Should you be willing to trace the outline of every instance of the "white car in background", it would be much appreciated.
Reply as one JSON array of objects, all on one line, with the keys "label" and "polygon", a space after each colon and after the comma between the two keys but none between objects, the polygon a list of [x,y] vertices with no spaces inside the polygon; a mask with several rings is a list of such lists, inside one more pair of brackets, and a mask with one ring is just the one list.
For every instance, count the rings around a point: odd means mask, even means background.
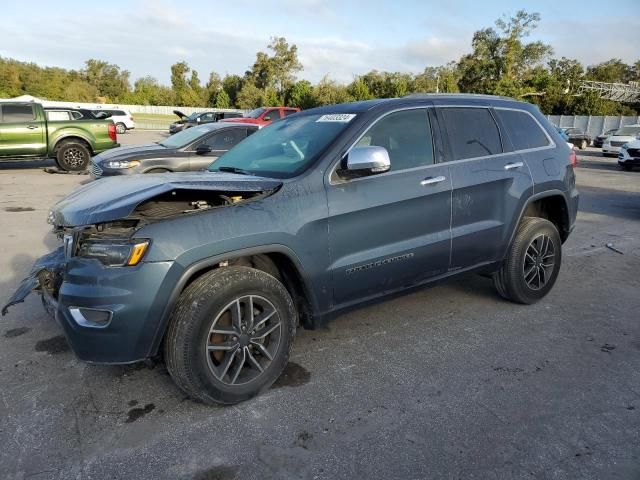
[{"label": "white car in background", "polygon": [[127,130],[131,130],[135,128],[134,118],[131,113],[126,110],[122,109],[114,108],[115,109],[107,108],[103,109],[101,108],[93,110],[94,115],[95,114],[100,112],[104,112],[110,114],[112,120],[116,127],[117,134],[124,134]]},{"label": "white car in background", "polygon": [[604,156],[617,156],[621,149],[622,145],[636,140],[638,135],[640,134],[640,124],[634,124],[621,127],[605,140],[602,146],[602,152]]},{"label": "white car in background", "polygon": [[621,147],[618,156],[618,163],[620,167],[624,170],[631,171],[634,166],[640,166],[640,139],[626,143]]}]

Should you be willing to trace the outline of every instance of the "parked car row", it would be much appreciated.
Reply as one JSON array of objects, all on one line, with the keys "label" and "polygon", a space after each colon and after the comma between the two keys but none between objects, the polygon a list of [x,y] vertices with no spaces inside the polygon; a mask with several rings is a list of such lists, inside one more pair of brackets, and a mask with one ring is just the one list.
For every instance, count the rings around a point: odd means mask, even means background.
[{"label": "parked car row", "polygon": [[284,118],[289,115],[299,112],[300,108],[286,107],[260,107],[244,115],[238,112],[219,112],[213,111],[199,112],[195,112],[188,116],[178,110],[174,110],[174,114],[178,116],[180,120],[169,125],[169,133],[172,134],[199,125],[207,123],[222,122],[227,122],[249,124],[264,126],[269,124],[274,121]]}]

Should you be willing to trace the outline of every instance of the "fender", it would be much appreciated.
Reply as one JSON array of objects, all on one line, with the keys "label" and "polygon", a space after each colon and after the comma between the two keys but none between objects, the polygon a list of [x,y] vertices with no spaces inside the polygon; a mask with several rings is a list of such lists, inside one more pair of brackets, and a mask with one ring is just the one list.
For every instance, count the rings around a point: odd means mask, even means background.
[{"label": "fender", "polygon": [[88,144],[90,152],[94,152],[95,138],[88,135],[85,131],[78,129],[63,128],[63,129],[55,131],[49,138],[49,154],[52,155],[59,143],[64,140],[70,138],[78,138],[84,141]]},{"label": "fender", "polygon": [[[509,237],[509,241],[507,245],[507,249],[504,253],[502,257],[504,259],[508,250],[512,243],[516,233],[518,226],[523,218],[528,206],[532,203],[543,198],[555,196],[561,196],[564,202],[566,208],[568,213],[568,203],[565,192],[557,189],[546,190],[546,191],[535,194],[529,197],[524,204],[518,217],[516,222],[513,225],[511,229],[511,233]],[[571,225],[570,229],[573,227]]]},{"label": "fender", "polygon": [[284,255],[291,260],[298,272],[302,281],[302,287],[311,307],[312,312],[315,314],[319,311],[317,300],[312,289],[309,288],[308,281],[301,262],[293,250],[281,244],[271,244],[247,248],[223,253],[210,257],[205,258],[195,262],[185,268],[174,286],[161,316],[148,356],[153,356],[158,353],[162,339],[166,330],[170,316],[177,302],[179,297],[188,281],[195,273],[218,264],[223,261],[243,257],[260,254],[273,253],[279,253]]}]

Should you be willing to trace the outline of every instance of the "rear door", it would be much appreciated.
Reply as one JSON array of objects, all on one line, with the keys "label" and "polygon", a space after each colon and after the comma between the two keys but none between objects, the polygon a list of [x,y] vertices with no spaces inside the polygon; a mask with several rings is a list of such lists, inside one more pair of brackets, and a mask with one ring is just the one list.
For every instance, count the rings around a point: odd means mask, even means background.
[{"label": "rear door", "polygon": [[0,107],[0,156],[7,157],[40,157],[46,155],[47,150],[46,137],[46,123],[41,119],[37,118],[37,113],[34,105],[26,104],[2,104]]},{"label": "rear door", "polygon": [[384,116],[374,123],[357,142],[355,146],[381,146],[388,150],[392,169],[385,173],[347,180],[334,173],[327,186],[329,213],[329,247],[335,304],[344,306],[365,298],[400,289],[446,272],[449,264],[450,244],[451,183],[448,164],[434,163],[434,144],[428,107],[397,111]]},{"label": "rear door", "polygon": [[509,151],[503,144],[503,140],[492,110],[488,107],[463,107],[453,106],[437,108],[444,137],[448,139],[448,150],[446,155],[450,169],[452,184],[452,218],[451,231],[452,235],[451,270],[467,268],[501,259],[509,241],[513,219],[519,216],[523,197],[531,194],[533,186],[528,167],[519,153]]},{"label": "rear door", "polygon": [[[247,128],[231,128],[229,129],[219,130],[205,138],[201,142],[194,146],[189,158],[190,162],[190,170],[201,170],[205,169],[220,156],[244,139],[247,135]],[[197,147],[202,145],[206,145],[212,150],[208,153],[200,154],[196,153]]]}]

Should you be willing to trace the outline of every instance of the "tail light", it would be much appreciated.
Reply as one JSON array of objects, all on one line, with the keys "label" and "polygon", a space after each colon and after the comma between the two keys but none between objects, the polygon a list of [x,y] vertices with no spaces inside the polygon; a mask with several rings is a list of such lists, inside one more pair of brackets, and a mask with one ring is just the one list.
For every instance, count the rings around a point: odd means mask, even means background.
[{"label": "tail light", "polygon": [[577,166],[577,156],[574,150],[571,150],[569,154],[569,159],[570,165],[574,168],[578,167]]},{"label": "tail light", "polygon": [[131,119],[129,120],[133,122],[134,121],[134,117],[132,116],[128,117]]},{"label": "tail light", "polygon": [[111,123],[108,126],[108,134],[111,140],[115,141],[113,142],[117,141],[116,127],[115,124]]}]

